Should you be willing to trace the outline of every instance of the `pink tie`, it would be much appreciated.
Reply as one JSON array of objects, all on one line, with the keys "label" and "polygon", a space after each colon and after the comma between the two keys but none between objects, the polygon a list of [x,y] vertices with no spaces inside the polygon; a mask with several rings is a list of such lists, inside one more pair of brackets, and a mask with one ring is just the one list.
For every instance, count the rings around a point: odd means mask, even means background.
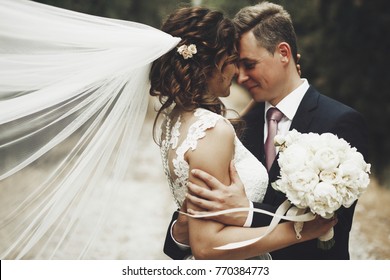
[{"label": "pink tie", "polygon": [[276,156],[276,152],[274,144],[274,137],[275,137],[277,133],[278,123],[282,118],[283,117],[283,113],[276,108],[272,107],[267,111],[266,116],[267,120],[268,132],[267,138],[265,143],[265,147],[266,165],[268,171],[269,171],[271,167]]}]

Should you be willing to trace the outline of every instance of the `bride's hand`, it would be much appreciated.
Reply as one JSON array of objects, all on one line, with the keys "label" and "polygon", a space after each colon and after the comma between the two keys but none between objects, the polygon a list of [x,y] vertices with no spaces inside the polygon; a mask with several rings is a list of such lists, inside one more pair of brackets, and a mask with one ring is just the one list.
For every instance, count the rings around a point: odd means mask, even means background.
[{"label": "bride's hand", "polygon": [[298,53],[297,56],[296,66],[298,74],[299,74],[300,77],[302,73],[301,70],[301,65],[299,63],[300,57],[301,59],[301,54]]}]

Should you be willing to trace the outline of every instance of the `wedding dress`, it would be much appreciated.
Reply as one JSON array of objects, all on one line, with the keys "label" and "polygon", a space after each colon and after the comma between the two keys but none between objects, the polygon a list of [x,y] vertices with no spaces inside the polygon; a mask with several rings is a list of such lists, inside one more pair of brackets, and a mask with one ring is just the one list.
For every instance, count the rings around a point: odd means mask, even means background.
[{"label": "wedding dress", "polygon": [[[149,70],[153,61],[175,47],[182,40],[152,27],[138,23],[89,15],[25,0],[0,0],[0,195],[3,199],[0,208],[0,259],[19,259],[84,258],[114,205],[120,187],[129,168],[129,158],[136,149],[139,135],[144,122],[149,98]],[[89,240],[79,240],[81,224],[87,229],[83,234]],[[73,248],[70,255],[63,252],[68,248]]]},{"label": "wedding dress", "polygon": [[[165,174],[168,180],[169,186],[176,204],[180,208],[183,203],[187,189],[186,185],[189,177],[189,166],[184,157],[187,151],[196,149],[198,141],[203,138],[207,139],[207,131],[213,129],[219,121],[229,122],[226,118],[203,108],[197,108],[189,118],[187,115],[184,121],[182,115],[171,117],[170,114],[166,114],[165,120],[162,125],[160,151],[161,149],[162,160]],[[243,145],[235,134],[234,147],[234,155],[233,160],[239,176],[245,187],[245,191],[249,200],[256,202],[262,202],[264,198],[268,184],[268,175],[265,168]],[[265,254],[258,257],[261,259],[270,259],[269,254]]]}]

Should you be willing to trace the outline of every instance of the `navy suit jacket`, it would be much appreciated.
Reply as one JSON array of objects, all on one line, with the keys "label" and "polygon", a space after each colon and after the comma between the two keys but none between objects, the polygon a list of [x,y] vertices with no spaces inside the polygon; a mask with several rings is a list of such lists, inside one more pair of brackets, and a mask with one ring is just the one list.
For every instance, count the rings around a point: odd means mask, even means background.
[{"label": "navy suit jacket", "polygon": [[[345,140],[362,153],[366,160],[368,152],[368,131],[366,123],[362,115],[355,110],[337,101],[319,93],[314,87],[311,86],[305,94],[292,121],[290,130],[295,129],[302,133],[320,133],[330,132]],[[322,250],[318,249],[316,240],[309,241],[290,246],[286,248],[275,251],[271,253],[273,259],[303,259],[307,260],[316,259],[349,259],[349,234],[351,229],[354,211],[356,203],[349,208],[342,208],[337,211],[338,223],[334,228],[335,236],[335,245],[329,250]],[[264,117],[265,103],[258,103],[244,118],[246,122],[246,128],[241,138],[241,140],[248,150],[258,158],[263,163],[265,163],[264,146]],[[274,190],[269,184],[263,203],[254,203],[255,207],[275,212],[277,208],[286,198],[284,194]],[[178,248],[172,239],[168,230],[166,240],[164,246],[164,252],[173,259],[181,259],[190,252],[188,251],[183,251]],[[261,214],[254,213],[252,227],[256,227],[269,225],[271,217]],[[280,170],[276,158],[269,172],[269,182],[272,183],[278,178]],[[175,213],[172,220],[174,220],[176,215]]]}]

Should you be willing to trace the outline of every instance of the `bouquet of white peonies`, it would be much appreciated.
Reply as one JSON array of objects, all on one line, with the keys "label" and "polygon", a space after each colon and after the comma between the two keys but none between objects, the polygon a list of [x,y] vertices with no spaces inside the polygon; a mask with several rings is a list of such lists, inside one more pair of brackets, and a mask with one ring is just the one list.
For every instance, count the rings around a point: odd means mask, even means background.
[{"label": "bouquet of white peonies", "polygon": [[[285,136],[277,135],[275,138],[275,146],[279,148],[279,156],[278,161],[280,168],[280,178],[272,184],[273,188],[286,194],[287,199],[298,208],[303,209],[308,209],[314,214],[320,215],[325,218],[331,218],[338,209],[342,206],[348,208],[354,203],[367,188],[370,181],[369,177],[371,165],[366,163],[361,153],[344,140],[331,133],[318,134],[314,133],[300,133],[294,130],[288,132]],[[323,249],[329,249],[334,245],[333,234],[333,228],[326,235],[319,238],[319,247]]]}]

